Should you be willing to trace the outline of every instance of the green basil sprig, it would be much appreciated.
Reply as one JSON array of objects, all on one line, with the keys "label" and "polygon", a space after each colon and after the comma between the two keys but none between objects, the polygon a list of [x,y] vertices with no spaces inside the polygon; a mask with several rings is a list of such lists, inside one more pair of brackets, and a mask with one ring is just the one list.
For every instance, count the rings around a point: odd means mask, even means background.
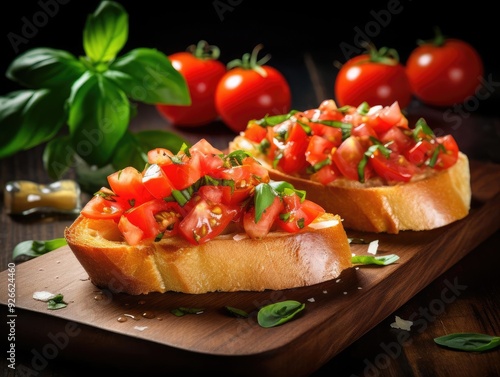
[{"label": "green basil sprig", "polygon": [[[146,48],[137,48],[121,56],[118,55],[128,40],[128,15],[122,5],[113,1],[102,1],[94,13],[88,16],[83,32],[83,47],[86,55],[78,58],[69,52],[51,48],[34,48],[18,56],[8,68],[5,76],[27,88],[0,96],[0,130],[2,137],[0,144],[0,159],[47,142],[43,155],[44,166],[51,177],[58,179],[78,160],[83,160],[86,164],[99,168],[110,165],[116,170],[126,167],[131,162],[137,169],[143,169],[152,143],[145,141],[149,135],[128,133],[128,126],[136,111],[132,101],[150,104],[191,105],[191,99],[185,79],[172,65],[167,56],[156,49]],[[185,141],[175,134],[163,131],[164,136],[156,141],[154,147],[160,145],[176,151]],[[64,136],[61,131],[66,124],[69,130]]]},{"label": "green basil sprig", "polygon": [[297,301],[291,300],[288,300],[276,303],[265,306],[260,309],[257,315],[257,319],[260,326],[267,328],[274,327],[285,323],[291,320],[300,312],[305,309],[305,304]]},{"label": "green basil sprig", "polygon": [[439,345],[458,350],[473,352],[480,352],[490,350],[500,346],[500,336],[492,336],[487,334],[477,333],[463,333],[455,333],[435,338],[434,337],[434,342]]}]

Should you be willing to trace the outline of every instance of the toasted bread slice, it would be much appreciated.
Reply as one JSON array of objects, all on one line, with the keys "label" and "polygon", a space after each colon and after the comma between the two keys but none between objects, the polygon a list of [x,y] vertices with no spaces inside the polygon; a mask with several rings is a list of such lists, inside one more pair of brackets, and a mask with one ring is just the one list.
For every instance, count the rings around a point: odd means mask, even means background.
[{"label": "toasted bread slice", "polygon": [[312,285],[333,279],[339,276],[343,270],[351,267],[351,253],[348,239],[339,216],[326,213],[298,233],[272,232],[263,239],[251,239],[242,234],[228,234],[217,237],[197,247],[180,238],[165,238],[158,242],[141,245],[131,246],[124,242],[115,222],[111,220],[95,220],[80,216],[64,231],[68,244],[94,284],[99,287],[135,295],[171,291],[195,294],[217,291],[224,292],[278,290]]}]

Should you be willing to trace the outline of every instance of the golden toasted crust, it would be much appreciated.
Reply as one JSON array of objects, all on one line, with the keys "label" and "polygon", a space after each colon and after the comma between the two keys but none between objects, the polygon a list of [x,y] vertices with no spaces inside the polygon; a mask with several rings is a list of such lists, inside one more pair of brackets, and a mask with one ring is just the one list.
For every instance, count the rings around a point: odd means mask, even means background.
[{"label": "golden toasted crust", "polygon": [[[308,198],[321,205],[328,212],[339,214],[343,220],[343,225],[347,229],[370,232],[383,232],[395,234],[400,231],[407,230],[419,231],[432,229],[446,225],[463,218],[469,213],[470,207],[471,195],[469,161],[465,154],[459,153],[458,162],[450,168],[412,182],[388,186],[363,187],[358,183],[350,185],[344,182],[341,186],[336,180],[326,186],[308,179],[290,176],[271,168],[265,161],[261,159],[262,164],[268,168],[271,179],[289,181],[296,189],[306,190]],[[255,155],[259,159],[258,153],[253,145],[239,136],[229,146],[229,150],[244,149]]]},{"label": "golden toasted crust", "polygon": [[264,239],[257,240],[233,234],[218,237],[201,245],[195,246],[179,238],[164,239],[149,245],[131,246],[122,241],[116,224],[109,220],[93,220],[80,216],[65,231],[65,237],[71,249],[96,286],[134,295],[170,291],[197,294],[215,291],[249,291],[278,290],[312,285],[338,277],[343,270],[352,266],[350,246],[340,216],[325,214],[311,226],[296,234],[274,232]]}]

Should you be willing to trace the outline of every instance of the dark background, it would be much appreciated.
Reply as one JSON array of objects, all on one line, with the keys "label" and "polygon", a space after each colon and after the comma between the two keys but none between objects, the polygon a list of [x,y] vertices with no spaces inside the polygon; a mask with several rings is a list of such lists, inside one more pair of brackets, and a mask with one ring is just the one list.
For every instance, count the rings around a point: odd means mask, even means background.
[{"label": "dark background", "polygon": [[[156,48],[167,54],[184,50],[189,45],[203,39],[219,47],[221,51],[220,60],[226,63],[251,51],[259,42],[265,46],[259,57],[269,53],[272,57],[268,64],[282,70],[289,80],[295,71],[291,67],[305,64],[303,52],[308,52],[316,64],[331,67],[331,75],[324,78],[326,87],[332,87],[332,93],[325,93],[332,98],[335,74],[339,70],[334,65],[334,61],[344,62],[355,54],[362,52],[359,42],[368,37],[376,47],[388,46],[397,49],[403,64],[418,40],[433,38],[435,26],[439,26],[445,35],[462,39],[472,44],[484,59],[485,76],[500,82],[498,51],[498,18],[485,1],[467,2],[465,7],[455,2],[396,0],[361,2],[307,0],[293,3],[288,1],[236,0],[182,1],[120,0],[129,14],[129,39],[121,54],[137,47]],[[25,0],[9,3],[10,11],[3,10],[0,16],[2,57],[0,67],[1,95],[21,87],[5,78],[5,72],[9,64],[18,54],[35,47],[49,47],[67,50],[75,55],[83,55],[82,34],[87,15],[96,10],[100,0]],[[477,111],[495,114],[500,91],[496,87],[491,97],[481,103]],[[26,42],[15,46],[8,34],[26,37]],[[36,28],[26,29],[30,21]],[[292,92],[292,100],[301,94]]]}]

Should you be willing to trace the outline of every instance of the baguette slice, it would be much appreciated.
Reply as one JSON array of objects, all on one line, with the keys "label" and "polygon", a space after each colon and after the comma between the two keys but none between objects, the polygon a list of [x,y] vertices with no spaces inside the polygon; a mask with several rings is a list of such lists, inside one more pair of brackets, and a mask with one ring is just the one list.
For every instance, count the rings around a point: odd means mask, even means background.
[{"label": "baguette slice", "polygon": [[326,186],[303,177],[290,176],[273,168],[258,151],[256,146],[241,136],[237,136],[229,145],[229,151],[240,149],[246,150],[256,158],[268,169],[271,179],[288,181],[297,189],[306,190],[308,197],[320,205],[328,212],[339,214],[343,220],[343,224],[346,229],[368,232],[396,234],[405,230],[417,231],[428,230],[444,226],[461,219],[468,215],[470,209],[471,199],[470,173],[468,157],[460,151],[457,163],[447,170],[435,171],[428,175],[419,177],[411,182],[392,185],[369,186],[344,179],[336,180]]},{"label": "baguette slice", "polygon": [[134,295],[171,291],[193,294],[198,294],[216,291],[224,292],[278,290],[312,285],[338,277],[344,269],[351,267],[351,253],[348,239],[339,216],[326,213],[299,233],[273,232],[263,239],[258,240],[247,238],[243,233],[220,236],[201,245],[195,246],[179,238],[168,238],[149,245],[129,246],[122,238],[115,222],[111,220],[94,220],[80,216],[65,231],[65,237],[71,249],[96,286]]}]

